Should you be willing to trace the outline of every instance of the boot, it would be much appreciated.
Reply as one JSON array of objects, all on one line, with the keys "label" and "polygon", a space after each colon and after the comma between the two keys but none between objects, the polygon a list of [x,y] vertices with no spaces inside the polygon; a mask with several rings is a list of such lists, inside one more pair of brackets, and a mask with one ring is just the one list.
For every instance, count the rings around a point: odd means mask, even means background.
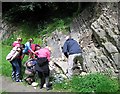
[{"label": "boot", "polygon": [[46,89],[47,91],[52,89],[52,83],[48,83],[50,84],[46,85]]},{"label": "boot", "polygon": [[22,80],[20,80],[19,75],[17,72],[16,77],[16,82],[22,82]]},{"label": "boot", "polygon": [[52,89],[52,83],[49,82],[49,77],[45,77],[46,89],[47,91]]}]

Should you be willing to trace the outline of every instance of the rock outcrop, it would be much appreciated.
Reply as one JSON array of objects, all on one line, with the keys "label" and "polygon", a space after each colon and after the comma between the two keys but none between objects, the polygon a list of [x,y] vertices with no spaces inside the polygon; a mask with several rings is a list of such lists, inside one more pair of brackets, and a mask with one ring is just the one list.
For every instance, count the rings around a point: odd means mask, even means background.
[{"label": "rock outcrop", "polygon": [[[87,73],[91,73],[98,72],[112,75],[113,76],[117,76],[119,72],[120,68],[119,64],[120,58],[120,44],[119,46],[120,40],[120,36],[118,20],[118,3],[98,3],[93,7],[97,7],[97,10],[96,10],[93,15],[93,11],[90,10],[92,9],[85,10],[82,12],[80,16],[74,19],[71,25],[71,36],[80,43],[81,46],[83,51],[84,63]],[[67,35],[61,34],[63,33],[57,30],[51,34],[53,35],[45,40],[47,40],[47,44],[52,47],[53,51],[52,52],[52,64],[58,67],[59,65],[59,70],[62,70],[63,73],[66,73],[67,65],[67,60],[64,56],[61,49],[65,41],[65,36]]]}]

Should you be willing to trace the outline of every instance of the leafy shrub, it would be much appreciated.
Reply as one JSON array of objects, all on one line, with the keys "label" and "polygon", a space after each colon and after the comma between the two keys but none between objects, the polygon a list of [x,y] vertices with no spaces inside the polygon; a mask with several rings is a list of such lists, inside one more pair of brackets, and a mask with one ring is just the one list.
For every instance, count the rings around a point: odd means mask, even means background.
[{"label": "leafy shrub", "polygon": [[2,44],[5,45],[11,46],[11,45],[13,42],[14,41],[18,38],[16,37],[21,37],[23,39],[22,43],[25,44],[28,40],[29,38],[33,38],[34,39],[34,43],[42,44],[42,38],[41,40],[40,36],[36,30],[35,28],[34,30],[34,28],[27,25],[28,24],[23,24],[22,26],[21,24],[15,32],[12,33],[14,34],[11,34],[11,36],[9,38],[2,41]]},{"label": "leafy shrub", "polygon": [[54,21],[50,23],[46,22],[44,25],[38,24],[38,27],[33,26],[35,25],[31,26],[31,24],[26,23],[22,24],[22,23],[18,25],[16,31],[13,32],[13,34],[11,34],[9,38],[2,41],[2,44],[6,45],[11,46],[11,45],[13,42],[14,41],[18,38],[16,37],[20,37],[23,38],[22,44],[23,42],[23,44],[27,42],[29,38],[33,38],[34,39],[34,43],[36,43],[42,45],[42,40],[44,35],[50,36],[51,33],[57,29],[58,30],[64,32],[64,33],[68,31],[67,29],[69,25],[69,23],[70,23],[72,19],[70,18],[66,18],[62,19],[54,19]]}]

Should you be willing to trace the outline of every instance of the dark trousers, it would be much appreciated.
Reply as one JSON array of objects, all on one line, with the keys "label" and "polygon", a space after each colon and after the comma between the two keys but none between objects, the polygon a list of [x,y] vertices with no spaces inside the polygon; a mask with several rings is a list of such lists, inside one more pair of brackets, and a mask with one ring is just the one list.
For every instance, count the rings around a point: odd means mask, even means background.
[{"label": "dark trousers", "polygon": [[40,79],[40,88],[43,88],[43,86],[46,82],[46,87],[49,87],[49,76],[45,76],[45,74],[41,72],[38,72],[38,75]]},{"label": "dark trousers", "polygon": [[43,88],[43,86],[46,82],[46,87],[49,87],[49,72],[50,72],[47,58],[38,58],[37,60],[37,64],[35,65],[35,69],[38,73],[38,75],[40,79],[40,88]]}]

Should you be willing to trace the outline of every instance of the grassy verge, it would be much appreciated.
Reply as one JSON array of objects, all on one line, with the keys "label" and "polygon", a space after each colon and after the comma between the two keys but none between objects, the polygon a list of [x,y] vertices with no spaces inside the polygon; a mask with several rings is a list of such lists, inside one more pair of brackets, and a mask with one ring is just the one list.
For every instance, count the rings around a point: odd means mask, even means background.
[{"label": "grassy verge", "polygon": [[11,65],[6,59],[7,54],[10,52],[11,48],[12,47],[8,46],[2,45],[2,63],[1,61],[0,65],[3,65],[1,67],[2,71],[2,75],[9,76],[10,78],[11,74],[10,72],[12,71]]},{"label": "grassy verge", "polygon": [[72,92],[106,92],[105,94],[107,93],[108,94],[111,92],[118,92],[119,88],[119,87],[118,83],[116,79],[112,79],[109,77],[105,75],[101,74],[89,74],[91,75],[83,76],[76,76],[71,79],[72,80],[67,80],[61,83],[58,83],[54,85],[54,89],[59,91]]}]

